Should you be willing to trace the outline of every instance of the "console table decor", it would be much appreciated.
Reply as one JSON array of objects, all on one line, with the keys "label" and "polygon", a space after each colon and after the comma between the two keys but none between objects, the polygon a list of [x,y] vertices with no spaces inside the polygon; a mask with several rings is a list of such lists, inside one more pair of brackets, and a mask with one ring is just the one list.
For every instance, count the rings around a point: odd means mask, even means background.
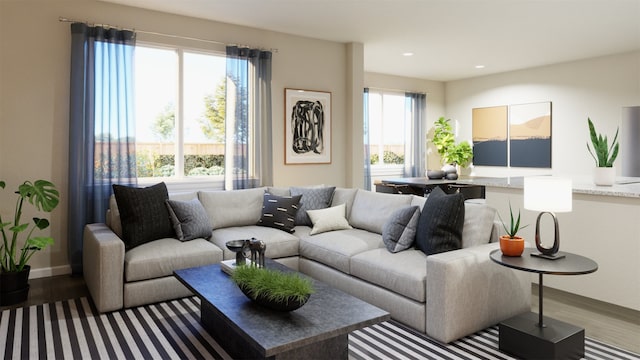
[{"label": "console table decor", "polygon": [[537,273],[539,278],[538,288],[538,315],[528,312],[513,317],[499,324],[499,348],[503,351],[527,359],[579,359],[584,357],[584,329],[543,315],[543,274],[554,275],[577,275],[593,273],[598,269],[597,263],[589,258],[566,252],[561,252],[562,258],[551,262],[543,258],[530,256],[535,250],[527,247],[521,257],[513,257],[503,256],[500,250],[495,250],[490,253],[491,260],[503,266],[519,270]]}]

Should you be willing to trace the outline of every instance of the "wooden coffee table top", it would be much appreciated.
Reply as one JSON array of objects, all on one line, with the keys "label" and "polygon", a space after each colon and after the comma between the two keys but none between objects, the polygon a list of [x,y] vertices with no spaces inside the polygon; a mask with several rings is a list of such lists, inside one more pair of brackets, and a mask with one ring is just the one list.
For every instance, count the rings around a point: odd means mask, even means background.
[{"label": "wooden coffee table top", "polygon": [[[293,312],[280,312],[268,309],[256,304],[246,297],[227,275],[220,268],[220,264],[212,265],[175,271],[174,275],[203,301],[211,304],[234,330],[267,354],[273,354],[352,332],[352,331],[390,319],[389,313],[383,310],[312,278],[315,291],[305,305]],[[266,267],[292,272],[296,272],[267,258]]]}]

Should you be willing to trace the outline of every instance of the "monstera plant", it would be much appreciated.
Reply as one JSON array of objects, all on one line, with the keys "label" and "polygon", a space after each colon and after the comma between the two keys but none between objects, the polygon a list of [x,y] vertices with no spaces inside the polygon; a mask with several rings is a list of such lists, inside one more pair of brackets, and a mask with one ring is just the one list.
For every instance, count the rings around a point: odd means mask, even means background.
[{"label": "monstera plant", "polygon": [[[26,181],[19,186],[16,192],[17,198],[13,219],[4,219],[0,213],[0,231],[2,235],[2,244],[0,244],[0,272],[5,273],[22,271],[36,251],[41,250],[54,243],[53,238],[46,236],[36,236],[37,232],[49,228],[49,220],[42,218],[34,217],[31,223],[22,221],[23,207],[26,202],[34,206],[38,211],[51,212],[56,208],[59,202],[59,193],[54,184],[45,180],[38,180],[34,182]],[[5,181],[0,181],[0,188],[4,189],[6,185]]]}]

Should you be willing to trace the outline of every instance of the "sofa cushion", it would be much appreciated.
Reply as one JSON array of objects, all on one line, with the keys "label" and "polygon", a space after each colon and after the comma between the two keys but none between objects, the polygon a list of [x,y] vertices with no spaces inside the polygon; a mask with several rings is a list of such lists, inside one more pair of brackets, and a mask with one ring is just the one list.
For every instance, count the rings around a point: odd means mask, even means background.
[{"label": "sofa cushion", "polygon": [[170,199],[166,200],[166,204],[177,239],[183,241],[191,240],[197,238],[207,238],[211,236],[212,227],[206,211],[198,199],[196,198],[187,201],[180,201]]},{"label": "sofa cushion", "polygon": [[302,195],[292,196],[279,196],[268,193],[264,193],[263,198],[263,204],[261,218],[256,225],[271,227],[291,233],[295,231],[295,220],[301,196]]},{"label": "sofa cushion", "polygon": [[382,234],[382,227],[392,213],[400,208],[411,204],[412,196],[373,192],[359,189],[356,194],[354,199],[352,208],[348,220],[351,226],[380,234]]},{"label": "sofa cushion", "polygon": [[419,220],[416,238],[416,246],[426,254],[429,255],[461,248],[462,234],[464,222],[464,196],[460,193],[448,195],[437,186],[430,194],[425,204]]},{"label": "sofa cushion", "polygon": [[426,255],[421,251],[415,249],[411,249],[396,253],[389,253],[385,248],[371,250],[354,255],[351,259],[350,267],[352,275],[395,292],[419,302],[425,302],[426,298]]},{"label": "sofa cushion", "polygon": [[491,239],[493,224],[495,219],[496,209],[485,204],[481,204],[465,201],[465,214],[462,235],[462,247],[466,248],[483,244],[489,243]]},{"label": "sofa cushion", "polygon": [[122,239],[125,244],[125,250],[129,250],[147,242],[163,238],[176,236],[171,224],[168,211],[164,201],[168,199],[168,193],[165,183],[162,182],[155,185],[143,188],[132,187],[113,184],[113,188],[115,197],[119,211],[122,225]]},{"label": "sofa cushion", "polygon": [[346,218],[349,219],[350,214],[355,196],[358,190],[359,189],[353,188],[343,188],[337,187],[334,191],[331,206],[337,206],[335,205],[345,204],[346,208]]},{"label": "sofa cushion", "polygon": [[324,209],[330,206],[334,191],[335,191],[335,187],[291,187],[290,192],[291,196],[300,195],[302,196],[300,202],[299,210],[296,216],[296,225],[303,225],[312,226],[313,224],[307,214],[308,210]]},{"label": "sofa cushion", "polygon": [[[218,247],[223,250],[223,258],[227,260],[235,258],[235,253],[231,252],[225,245],[228,241],[254,238],[263,241],[266,245],[265,256],[274,259],[285,257],[296,256],[299,254],[299,240],[297,236],[274,228],[254,225],[249,226],[231,227],[213,230],[210,241]],[[306,228],[303,226],[297,227],[297,229]]]},{"label": "sofa cushion", "polygon": [[146,243],[139,246],[126,252],[125,255],[124,273],[125,281],[128,282],[171,276],[175,270],[218,263],[222,260],[222,250],[215,246],[205,239],[195,239],[187,242],[183,242],[173,238],[165,238]]},{"label": "sofa cushion", "polygon": [[312,235],[300,238],[300,256],[317,261],[323,264],[334,268],[346,274],[350,274],[350,259],[353,255],[377,248],[382,248],[386,251],[380,235],[365,230],[357,229],[341,230]]},{"label": "sofa cushion", "polygon": [[395,211],[383,226],[382,237],[384,243],[386,247],[390,252],[394,253],[405,250],[411,247],[415,240],[416,230],[418,221],[420,214],[419,206],[406,206]]},{"label": "sofa cushion", "polygon": [[310,235],[320,234],[320,233],[337,230],[352,229],[345,217],[346,207],[345,203],[325,209],[309,210],[308,215],[312,221],[313,227],[310,232]]},{"label": "sofa cushion", "polygon": [[202,191],[197,194],[207,213],[214,229],[234,226],[255,225],[260,219],[262,213],[263,195],[266,188],[261,188],[224,191]]}]

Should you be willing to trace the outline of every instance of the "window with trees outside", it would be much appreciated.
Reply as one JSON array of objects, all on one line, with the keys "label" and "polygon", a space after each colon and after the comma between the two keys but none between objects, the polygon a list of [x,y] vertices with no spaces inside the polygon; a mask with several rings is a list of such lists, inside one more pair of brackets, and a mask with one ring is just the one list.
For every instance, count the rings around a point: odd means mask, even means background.
[{"label": "window with trees outside", "polygon": [[224,168],[226,57],[221,54],[190,51],[178,48],[171,48],[148,46],[137,44],[135,55],[135,105],[136,127],[136,155],[137,175],[139,179],[164,177],[168,178],[223,177]]},{"label": "window with trees outside", "polygon": [[380,171],[382,167],[387,169],[396,168],[401,172],[405,161],[405,141],[406,123],[405,118],[407,111],[405,110],[406,104],[404,93],[399,93],[370,90],[369,93],[368,111],[369,115],[369,139],[370,161],[372,172]]}]

